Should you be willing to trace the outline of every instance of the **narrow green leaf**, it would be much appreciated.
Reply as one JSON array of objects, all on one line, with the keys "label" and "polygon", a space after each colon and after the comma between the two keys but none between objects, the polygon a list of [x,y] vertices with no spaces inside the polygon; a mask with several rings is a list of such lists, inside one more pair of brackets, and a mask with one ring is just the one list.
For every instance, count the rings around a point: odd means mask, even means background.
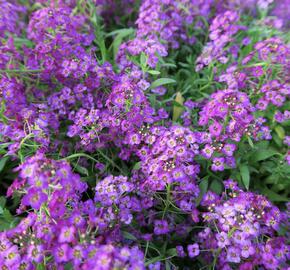
[{"label": "narrow green leaf", "polygon": [[277,152],[275,150],[271,149],[262,149],[257,151],[256,151],[251,155],[250,159],[252,162],[256,162],[264,160],[277,154]]},{"label": "narrow green leaf", "polygon": [[152,75],[158,75],[161,73],[159,71],[155,70],[148,70],[148,73]]},{"label": "narrow green leaf", "polygon": [[147,266],[151,264],[161,260],[162,258],[162,256],[159,256],[155,257],[146,261],[145,264],[145,266]]},{"label": "narrow green leaf", "polygon": [[[181,93],[179,92],[178,91],[175,99],[175,103],[178,103],[173,106],[173,115],[172,119],[173,121],[177,121],[180,116],[182,113],[184,109],[183,106],[184,99]],[[177,105],[178,104],[180,105]]]},{"label": "narrow green leaf", "polygon": [[151,84],[151,89],[153,89],[163,85],[175,83],[177,82],[173,79],[169,78],[161,78],[156,80]]},{"label": "narrow green leaf", "polygon": [[166,256],[176,256],[177,254],[176,248],[171,248],[166,251]]},{"label": "narrow green leaf", "polygon": [[266,187],[262,190],[262,193],[266,195],[271,201],[278,202],[288,202],[289,200],[289,198],[285,196],[278,194],[271,190]]},{"label": "narrow green leaf", "polygon": [[248,139],[248,141],[251,147],[254,148],[254,145],[252,140],[249,136]]},{"label": "narrow green leaf", "polygon": [[216,180],[215,180],[211,183],[210,187],[210,191],[211,190],[216,193],[219,194],[221,194],[223,189],[223,187],[220,181]]},{"label": "narrow green leaf", "polygon": [[208,188],[209,182],[208,180],[209,176],[206,176],[206,177],[202,179],[199,185],[199,191],[200,189],[199,197],[197,199],[197,205],[199,205],[201,200],[202,200],[203,195],[207,192]]},{"label": "narrow green leaf", "polygon": [[277,126],[276,125],[275,130],[280,139],[283,140],[285,137],[285,131],[283,127],[281,126]]},{"label": "narrow green leaf", "polygon": [[240,167],[240,171],[242,179],[242,181],[244,185],[247,190],[249,189],[250,181],[250,175],[248,166],[244,164],[245,165],[241,165]]},{"label": "narrow green leaf", "polygon": [[137,162],[133,167],[133,170],[139,170],[141,167],[141,162]]},{"label": "narrow green leaf", "polygon": [[79,165],[80,164],[74,163],[73,162],[74,168],[75,170],[80,173],[84,175],[89,176],[89,172],[88,172],[87,168],[84,167]]},{"label": "narrow green leaf", "polygon": [[147,65],[148,58],[146,54],[143,52],[142,52],[140,56],[140,63],[142,67],[146,67]]},{"label": "narrow green leaf", "polygon": [[0,173],[2,171],[5,166],[6,162],[10,159],[9,158],[8,156],[1,158],[0,163]]},{"label": "narrow green leaf", "polygon": [[137,239],[134,235],[128,232],[124,231],[122,233],[124,238],[127,239],[131,240],[136,241]]}]

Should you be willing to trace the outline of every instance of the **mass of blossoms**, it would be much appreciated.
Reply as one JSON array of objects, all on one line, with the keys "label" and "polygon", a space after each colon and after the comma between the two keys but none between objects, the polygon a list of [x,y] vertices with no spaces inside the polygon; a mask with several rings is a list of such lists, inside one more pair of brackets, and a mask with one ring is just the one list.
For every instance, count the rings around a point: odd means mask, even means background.
[{"label": "mass of blossoms", "polygon": [[290,270],[290,264],[290,47],[290,0],[15,0],[0,0],[0,270]]}]

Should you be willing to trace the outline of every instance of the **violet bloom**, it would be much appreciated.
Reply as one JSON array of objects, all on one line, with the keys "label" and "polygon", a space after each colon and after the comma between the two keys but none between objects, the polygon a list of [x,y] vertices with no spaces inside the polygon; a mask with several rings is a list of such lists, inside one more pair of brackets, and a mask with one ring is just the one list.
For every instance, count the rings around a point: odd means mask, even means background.
[{"label": "violet bloom", "polygon": [[65,242],[69,243],[73,241],[75,237],[75,227],[71,226],[70,227],[64,226],[63,228],[62,226],[58,239],[59,243],[65,243]]},{"label": "violet bloom", "polygon": [[37,263],[41,263],[43,260],[44,255],[43,254],[43,246],[41,245],[30,245],[28,248],[28,254],[30,258],[31,258],[33,262]]},{"label": "violet bloom", "polygon": [[246,241],[242,244],[242,248],[241,253],[242,257],[247,258],[252,255],[255,254],[255,249],[252,244],[248,239],[247,241]]},{"label": "violet bloom", "polygon": [[218,240],[218,246],[221,248],[223,248],[230,244],[229,237],[228,239],[228,234],[224,232],[220,232],[220,233],[216,235],[216,239]]},{"label": "violet bloom", "polygon": [[181,246],[176,246],[176,248],[177,256],[182,258],[186,256],[184,255],[186,255],[183,247]]},{"label": "violet bloom", "polygon": [[190,258],[193,258],[199,255],[200,252],[199,247],[199,246],[196,242],[195,244],[189,245],[187,246],[188,254]]},{"label": "violet bloom", "polygon": [[[14,264],[15,265],[20,262],[21,258],[20,254],[19,254],[17,246],[14,245],[5,252],[6,256],[5,263],[8,265],[6,266],[11,266],[11,268]],[[5,269],[4,267],[3,269]]]},{"label": "violet bloom", "polygon": [[223,126],[219,123],[218,122],[214,122],[213,124],[209,126],[209,130],[210,134],[216,137],[217,137],[221,134]]},{"label": "violet bloom", "polygon": [[169,231],[168,224],[166,220],[155,220],[154,225],[154,233],[157,235],[167,234]]},{"label": "violet bloom", "polygon": [[223,153],[227,156],[233,156],[233,154],[236,149],[236,145],[232,144],[225,144],[222,150]]},{"label": "violet bloom", "polygon": [[240,256],[240,250],[237,248],[233,247],[229,247],[227,251],[227,260],[228,262],[239,263],[241,261]]},{"label": "violet bloom", "polygon": [[249,222],[247,222],[241,225],[242,232],[243,231],[245,234],[250,235],[257,235],[257,232],[258,234],[256,227],[255,229],[254,225]]},{"label": "violet bloom", "polygon": [[202,151],[202,154],[205,158],[209,158],[207,159],[211,158],[212,155],[214,151],[212,147],[213,146],[211,146],[207,144],[207,146],[206,144]]},{"label": "violet bloom", "polygon": [[28,194],[25,195],[22,200],[23,205],[31,206],[33,209],[38,210],[39,210],[42,204],[47,201],[48,198],[46,194],[41,191],[40,189],[32,188],[31,188],[28,193]]},{"label": "violet bloom", "polygon": [[64,262],[68,262],[70,259],[70,253],[71,255],[70,249],[71,249],[69,245],[67,244],[63,244],[59,246],[56,246],[52,253],[54,257],[55,262],[60,263]]},{"label": "violet bloom", "polygon": [[224,170],[224,166],[225,160],[223,157],[215,157],[214,159],[213,157],[213,162],[211,167],[213,171],[222,171]]}]

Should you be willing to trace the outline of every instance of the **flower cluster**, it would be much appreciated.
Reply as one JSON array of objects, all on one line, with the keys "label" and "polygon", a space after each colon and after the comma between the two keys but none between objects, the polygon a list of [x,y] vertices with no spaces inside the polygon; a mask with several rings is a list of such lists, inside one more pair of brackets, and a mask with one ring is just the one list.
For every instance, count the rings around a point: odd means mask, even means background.
[{"label": "flower cluster", "polygon": [[24,25],[24,24],[20,18],[21,17],[21,13],[25,13],[27,9],[23,6],[19,5],[13,1],[10,2],[6,1],[0,1],[0,38],[6,37],[5,36],[7,32],[12,33],[19,35]]},{"label": "flower cluster", "polygon": [[[47,267],[58,267],[63,266],[70,262],[76,269],[86,269],[91,266],[95,269],[111,269],[115,267],[136,267],[133,269],[144,269],[143,254],[137,248],[117,247],[108,241],[107,243],[98,238],[101,229],[108,228],[100,218],[109,218],[110,212],[97,208],[91,200],[81,202],[81,195],[87,189],[87,185],[80,181],[79,175],[73,173],[68,163],[64,161],[56,161],[46,158],[40,153],[28,159],[19,168],[19,179],[11,186],[8,194],[24,193],[19,210],[21,212],[30,207],[34,210],[14,228],[0,235],[1,246],[0,255],[2,267],[13,267],[17,269],[33,269],[34,263],[43,263],[47,255],[53,256],[54,260],[48,262]],[[100,202],[105,206],[109,206],[108,199],[114,196],[101,191],[104,187],[106,192],[114,187],[109,185],[110,176],[97,185],[95,202]],[[122,184],[123,189],[119,188],[121,194],[128,192],[134,188],[126,183],[126,177],[119,177],[114,180],[115,184]],[[124,222],[128,223],[128,216],[123,216]],[[111,204],[117,205],[117,197]],[[136,201],[136,207],[142,205]],[[116,241],[116,237],[112,237],[112,241]],[[128,211],[124,206],[123,210]]]},{"label": "flower cluster", "polygon": [[232,179],[224,182],[226,190],[221,196],[211,193],[206,194],[203,199],[202,204],[209,211],[202,214],[203,219],[211,225],[198,234],[198,240],[201,244],[202,248],[213,250],[211,256],[217,256],[217,266],[221,269],[230,269],[231,265],[239,265],[239,269],[252,269],[256,266],[262,266],[266,269],[280,269],[286,266],[288,247],[283,238],[277,236],[277,231],[282,218],[282,214],[277,207],[273,206],[265,197],[251,192],[243,192]]},{"label": "flower cluster", "polygon": [[41,269],[112,270],[218,269],[229,270],[275,269],[286,270],[289,258],[288,227],[289,204],[285,207],[289,192],[290,137],[289,133],[289,47],[287,43],[287,9],[280,10],[287,1],[257,0],[229,0],[225,1],[205,0],[108,0],[0,1],[0,190],[7,198],[0,196],[0,269],[37,270]]},{"label": "flower cluster", "polygon": [[68,163],[64,161],[57,161],[46,158],[43,153],[39,152],[19,166],[17,170],[20,170],[19,179],[14,182],[9,191],[9,195],[16,191],[25,194],[22,199],[21,204],[22,204],[21,211],[25,210],[25,208],[30,206],[32,209],[39,210],[42,206],[47,207],[52,216],[63,216],[68,201],[78,199],[81,193],[85,191],[87,187],[86,183],[81,182],[79,175],[73,173]]},{"label": "flower cluster", "polygon": [[96,191],[94,200],[100,207],[97,211],[98,215],[99,224],[103,224],[104,229],[105,227],[112,226],[116,223],[120,222],[124,224],[131,224],[133,217],[133,213],[137,213],[150,208],[153,204],[153,199],[145,194],[141,194],[138,196],[134,194],[136,190],[136,186],[130,181],[129,181],[127,177],[121,176],[116,177],[108,176],[96,185]]},{"label": "flower cluster", "polygon": [[255,140],[266,139],[270,139],[271,137],[268,127],[262,125],[266,121],[262,118],[255,118],[253,112],[255,110],[248,97],[245,93],[229,89],[216,92],[211,95],[211,100],[205,104],[200,113],[199,124],[208,128],[207,139],[203,141],[205,144],[202,150],[203,156],[208,159],[212,158],[213,163],[212,168],[214,170],[223,170],[225,164],[231,167],[234,165],[232,158],[236,149],[236,143],[240,141],[245,136],[249,136]]},{"label": "flower cluster", "polygon": [[229,61],[230,54],[234,54],[236,48],[232,47],[226,48],[227,45],[234,40],[234,35],[240,30],[244,28],[237,24],[239,19],[239,14],[235,11],[226,11],[226,12],[215,17],[210,26],[210,32],[209,37],[211,41],[205,46],[201,55],[197,58],[196,63],[196,70],[199,71],[210,64],[215,61],[219,61],[219,62],[224,64]]},{"label": "flower cluster", "polygon": [[195,190],[196,196],[198,193],[195,180],[199,172],[199,166],[195,163],[194,158],[199,152],[199,148],[197,135],[189,129],[179,126],[173,126],[167,129],[163,127],[154,126],[150,128],[142,127],[138,133],[131,134],[129,140],[129,144],[136,144],[140,145],[137,154],[141,161],[141,170],[144,174],[146,178],[143,184],[144,188],[148,187],[155,190],[160,190],[164,189],[166,185],[177,185],[180,190],[184,191]]},{"label": "flower cluster", "polygon": [[27,66],[32,69],[43,69],[42,74],[44,78],[55,77],[60,80],[71,76],[76,79],[82,77],[91,69],[96,66],[96,62],[93,58],[91,53],[86,51],[85,47],[91,44],[94,37],[90,25],[86,21],[86,17],[82,16],[71,16],[72,10],[69,8],[55,8],[47,7],[34,12],[31,18],[27,29],[29,38],[37,44],[34,49],[28,52]]}]

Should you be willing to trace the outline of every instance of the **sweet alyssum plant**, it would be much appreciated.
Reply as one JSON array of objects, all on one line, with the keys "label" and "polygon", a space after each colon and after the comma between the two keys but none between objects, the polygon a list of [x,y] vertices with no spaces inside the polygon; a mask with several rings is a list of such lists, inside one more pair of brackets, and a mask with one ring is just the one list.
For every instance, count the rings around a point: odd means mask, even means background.
[{"label": "sweet alyssum plant", "polygon": [[238,1],[188,0],[133,0],[0,1],[0,183],[1,187],[0,208],[0,270],[64,269],[127,270],[219,269],[224,270],[289,269],[289,205],[288,200],[290,183],[289,86],[290,53],[289,48],[289,6],[287,1],[256,0]]}]

